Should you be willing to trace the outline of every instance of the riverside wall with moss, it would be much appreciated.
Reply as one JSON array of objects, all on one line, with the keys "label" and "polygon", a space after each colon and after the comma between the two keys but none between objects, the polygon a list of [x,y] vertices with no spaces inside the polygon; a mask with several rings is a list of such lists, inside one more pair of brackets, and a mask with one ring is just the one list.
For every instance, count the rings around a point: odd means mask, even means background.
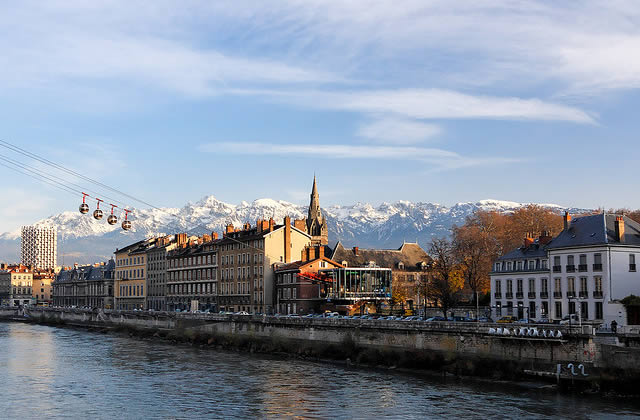
[{"label": "riverside wall with moss", "polygon": [[[87,310],[59,308],[33,308],[24,310],[0,308],[0,319],[42,323],[51,325],[80,327],[104,330],[128,331],[131,335],[152,336],[168,340],[254,352],[291,354],[297,357],[342,360],[357,365],[380,366],[428,370],[459,375],[469,375],[515,380],[535,378],[590,388],[615,388],[627,392],[635,392],[640,384],[640,336],[597,336],[588,328],[570,331],[567,327],[554,325],[544,328],[562,332],[562,337],[552,339],[528,337],[499,336],[488,332],[499,325],[464,323],[308,318],[153,312]],[[576,369],[581,364],[585,374]],[[562,371],[557,374],[558,364]]]}]

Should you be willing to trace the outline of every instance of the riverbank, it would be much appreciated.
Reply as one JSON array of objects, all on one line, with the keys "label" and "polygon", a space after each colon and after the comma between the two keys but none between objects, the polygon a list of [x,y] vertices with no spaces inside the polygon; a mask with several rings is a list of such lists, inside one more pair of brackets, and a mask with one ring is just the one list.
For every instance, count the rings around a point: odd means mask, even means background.
[{"label": "riverbank", "polygon": [[[614,345],[605,343],[595,335],[563,330],[562,338],[546,339],[497,336],[489,334],[489,324],[383,322],[368,320],[342,320],[219,315],[105,311],[88,311],[72,309],[37,308],[25,312],[25,318],[31,321],[51,325],[65,325],[124,333],[134,336],[160,339],[172,342],[253,353],[280,354],[308,360],[331,360],[359,366],[435,372],[442,375],[464,376],[503,380],[557,384],[563,389],[570,388],[580,390],[627,393],[637,393],[640,375],[640,348],[631,336]],[[559,364],[562,372],[556,372]]]}]

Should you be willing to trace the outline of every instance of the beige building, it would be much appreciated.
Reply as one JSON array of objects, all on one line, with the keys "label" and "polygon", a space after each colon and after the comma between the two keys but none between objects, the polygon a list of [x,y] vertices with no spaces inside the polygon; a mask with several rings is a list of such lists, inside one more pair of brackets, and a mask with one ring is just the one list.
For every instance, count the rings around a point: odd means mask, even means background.
[{"label": "beige building", "polygon": [[114,309],[123,310],[146,309],[146,303],[147,289],[146,291],[147,258],[146,249],[155,243],[155,239],[150,239],[137,242],[115,252],[115,260],[116,266],[115,270],[114,293]]},{"label": "beige building", "polygon": [[273,313],[275,309],[275,280],[272,266],[277,263],[289,263],[299,258],[306,246],[310,245],[312,237],[304,231],[292,226],[290,217],[285,217],[283,225],[276,225],[273,219],[267,220],[258,220],[254,228],[248,222],[240,229],[234,229],[233,225],[227,225],[223,238],[217,243],[219,263],[218,272],[218,302],[220,310],[233,311],[245,311],[253,313]]},{"label": "beige building", "polygon": [[72,267],[65,267],[57,274],[55,282],[52,285],[52,299],[55,306],[68,306],[113,309],[113,290],[114,280],[115,262],[112,258],[110,261],[89,265],[80,266],[76,264]]},{"label": "beige building", "polygon": [[32,296],[33,273],[27,266],[21,265],[3,265],[0,269],[0,304],[13,306],[30,305],[35,304],[35,300]]},{"label": "beige building", "polygon": [[45,306],[52,304],[52,284],[55,278],[54,270],[40,270],[33,273],[32,291],[32,295],[38,305]]},{"label": "beige building", "polygon": [[168,266],[167,255],[177,247],[177,239],[181,235],[169,235],[155,239],[155,244],[146,249],[147,259],[147,283],[146,287],[147,293],[147,308],[160,311],[167,310],[166,300],[168,273]]}]

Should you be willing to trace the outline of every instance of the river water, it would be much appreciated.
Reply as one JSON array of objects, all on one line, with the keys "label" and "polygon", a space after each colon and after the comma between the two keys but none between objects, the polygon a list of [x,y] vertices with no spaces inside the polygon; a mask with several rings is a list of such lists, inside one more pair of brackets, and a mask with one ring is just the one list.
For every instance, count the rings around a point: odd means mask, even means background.
[{"label": "river water", "polygon": [[353,368],[330,364],[213,350],[115,335],[18,323],[0,323],[0,418],[100,418],[123,419],[178,418],[384,418],[607,418],[640,415],[640,405],[634,401],[563,395],[553,392],[518,388],[510,385],[427,377],[396,372]]}]

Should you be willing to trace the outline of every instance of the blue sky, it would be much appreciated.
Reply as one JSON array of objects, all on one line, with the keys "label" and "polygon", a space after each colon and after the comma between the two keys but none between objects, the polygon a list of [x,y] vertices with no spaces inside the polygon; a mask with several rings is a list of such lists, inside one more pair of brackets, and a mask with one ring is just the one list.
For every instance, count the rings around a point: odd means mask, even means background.
[{"label": "blue sky", "polygon": [[[637,183],[638,88],[640,80],[640,5],[633,1],[532,2],[528,1],[293,1],[112,1],[3,2],[0,20],[3,35],[0,39],[0,137],[160,206],[178,206],[211,194],[230,203],[267,197],[306,204],[314,171],[318,176],[322,205],[403,200],[450,203],[488,198],[526,202],[549,202],[578,207],[640,207]],[[0,166],[0,187],[4,193],[0,210],[0,231],[7,231],[64,210],[76,210],[79,199]],[[30,164],[26,159],[0,149],[0,153]]]}]

